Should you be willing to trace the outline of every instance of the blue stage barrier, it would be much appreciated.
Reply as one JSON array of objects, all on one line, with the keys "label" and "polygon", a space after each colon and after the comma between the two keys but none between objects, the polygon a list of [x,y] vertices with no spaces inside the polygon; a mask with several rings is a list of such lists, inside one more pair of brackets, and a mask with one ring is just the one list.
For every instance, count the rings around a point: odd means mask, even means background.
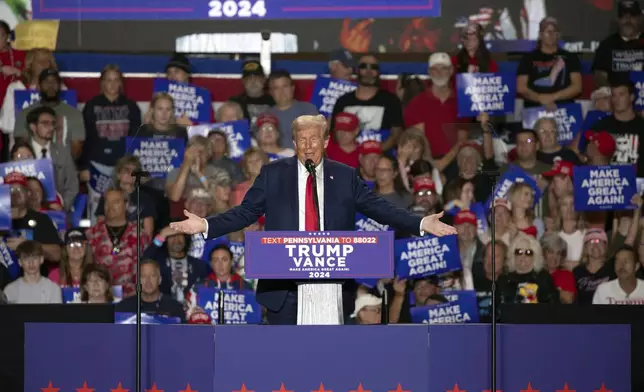
[{"label": "blue stage barrier", "polygon": [[[384,392],[406,392],[483,391],[489,388],[489,325],[302,326],[173,326],[144,325],[143,330],[143,388],[151,392],[270,392]],[[529,390],[547,392],[569,389],[581,392],[601,391],[630,392],[630,325],[500,325],[498,332],[498,389],[509,392]],[[61,392],[66,391],[92,392],[135,390],[135,327],[131,325],[30,323],[25,326],[25,391]]]}]

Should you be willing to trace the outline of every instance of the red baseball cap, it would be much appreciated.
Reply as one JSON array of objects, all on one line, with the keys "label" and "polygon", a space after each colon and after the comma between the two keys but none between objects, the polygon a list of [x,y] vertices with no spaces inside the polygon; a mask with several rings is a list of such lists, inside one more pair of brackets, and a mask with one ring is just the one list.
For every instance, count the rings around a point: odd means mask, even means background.
[{"label": "red baseball cap", "polygon": [[335,116],[335,121],[334,130],[339,131],[353,132],[359,129],[359,120],[357,116],[351,113],[342,112]]},{"label": "red baseball cap", "polygon": [[420,178],[415,178],[413,182],[413,192],[416,193],[422,190],[429,190],[435,192],[436,190],[434,181],[431,178],[427,177],[418,177]]},{"label": "red baseball cap", "polygon": [[379,141],[367,140],[369,141],[364,141],[359,147],[359,154],[361,155],[374,154],[378,154],[378,155],[382,154],[382,143],[378,142]]},{"label": "red baseball cap", "polygon": [[477,219],[475,214],[468,210],[460,210],[456,215],[454,219],[454,225],[458,225],[466,223],[468,223],[472,224],[476,226],[477,224]]},{"label": "red baseball cap", "polygon": [[263,125],[267,124],[271,124],[278,128],[278,124],[279,122],[277,117],[272,114],[268,113],[262,113],[257,117],[256,122],[257,129],[261,128]]},{"label": "red baseball cap", "polygon": [[614,137],[609,133],[605,131],[586,131],[584,135],[587,141],[595,143],[600,154],[607,157],[611,157],[614,153],[616,149],[616,143]]},{"label": "red baseball cap", "polygon": [[543,173],[542,175],[545,177],[553,177],[558,175],[562,175],[572,177],[573,173],[573,169],[574,165],[570,162],[559,160],[554,163],[552,170]]},{"label": "red baseball cap", "polygon": [[28,184],[27,177],[23,174],[19,172],[11,172],[4,177],[4,184],[9,185],[20,185],[28,188]]}]

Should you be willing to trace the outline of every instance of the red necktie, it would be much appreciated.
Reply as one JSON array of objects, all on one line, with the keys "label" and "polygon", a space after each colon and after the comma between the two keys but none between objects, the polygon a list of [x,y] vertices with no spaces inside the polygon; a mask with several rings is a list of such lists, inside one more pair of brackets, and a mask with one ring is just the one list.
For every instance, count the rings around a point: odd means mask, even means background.
[{"label": "red necktie", "polygon": [[314,178],[310,173],[306,182],[305,205],[305,231],[315,231],[319,230],[319,225],[318,218],[315,206],[314,197],[314,191],[313,184]]}]

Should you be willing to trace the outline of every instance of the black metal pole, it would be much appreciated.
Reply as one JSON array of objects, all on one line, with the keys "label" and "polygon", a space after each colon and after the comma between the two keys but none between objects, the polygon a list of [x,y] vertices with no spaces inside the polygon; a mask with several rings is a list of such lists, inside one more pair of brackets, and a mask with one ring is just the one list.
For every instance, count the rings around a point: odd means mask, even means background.
[{"label": "black metal pole", "polygon": [[135,184],[137,204],[136,219],[137,230],[136,271],[136,291],[137,301],[136,324],[136,392],[142,392],[141,378],[142,370],[142,360],[141,356],[142,346],[141,332],[142,328],[142,319],[141,312],[142,292],[141,281],[140,277],[141,273],[141,240],[140,193],[141,177],[147,177],[149,173],[140,170],[132,172],[132,175],[135,179]]},{"label": "black metal pole", "polygon": [[225,324],[224,302],[224,298],[225,294],[222,288],[220,291],[219,289],[218,304],[218,320],[216,324],[223,325]]},{"label": "black metal pole", "polygon": [[[496,265],[495,246],[496,242],[495,237],[495,228],[496,224],[494,200],[492,200],[490,222],[491,244],[491,267],[492,271],[491,310],[491,345],[490,349],[491,371],[491,387],[490,392],[496,392],[497,390],[496,368],[497,362],[497,321],[496,298]],[[499,173],[486,173],[489,177],[491,182],[493,193],[493,195]]]}]

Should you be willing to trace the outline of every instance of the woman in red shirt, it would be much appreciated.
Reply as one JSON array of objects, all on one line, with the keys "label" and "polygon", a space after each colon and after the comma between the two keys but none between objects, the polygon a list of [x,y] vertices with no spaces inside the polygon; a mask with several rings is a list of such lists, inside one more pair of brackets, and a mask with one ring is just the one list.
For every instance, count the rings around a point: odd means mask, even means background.
[{"label": "woman in red shirt", "polygon": [[492,58],[483,38],[483,33],[482,28],[479,24],[471,22],[463,28],[461,39],[462,46],[458,53],[451,58],[456,73],[494,73],[498,72],[498,66]]}]

